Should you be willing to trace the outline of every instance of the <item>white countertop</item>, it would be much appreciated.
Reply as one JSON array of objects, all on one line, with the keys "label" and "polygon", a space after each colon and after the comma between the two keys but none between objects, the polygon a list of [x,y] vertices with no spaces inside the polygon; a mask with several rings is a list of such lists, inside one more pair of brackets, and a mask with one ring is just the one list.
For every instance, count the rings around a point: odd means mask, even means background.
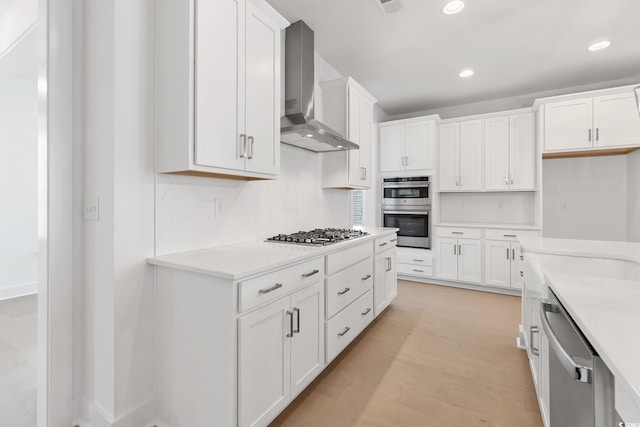
[{"label": "white countertop", "polygon": [[218,277],[226,279],[235,280],[260,273],[300,262],[376,239],[383,236],[397,232],[398,228],[378,228],[356,227],[370,233],[366,236],[325,246],[310,246],[260,241],[255,241],[211,248],[188,252],[172,254],[149,258],[148,263],[159,266],[174,268]]},{"label": "white countertop", "polygon": [[475,228],[498,229],[525,230],[531,230],[536,231],[541,230],[539,226],[532,225],[512,224],[506,224],[484,223],[454,223],[449,222],[449,223],[442,222],[440,223],[434,223],[433,226],[438,227],[448,227]]},{"label": "white countertop", "polygon": [[[567,264],[568,258],[555,263],[553,257],[533,256],[547,283],[615,377],[616,386],[622,387],[635,402],[636,407],[640,407],[640,280],[625,280],[607,277],[610,273],[597,271],[603,260],[622,260],[640,264],[640,243],[594,241],[538,238],[520,238],[524,252],[537,254],[560,255],[585,258],[572,260]],[[582,267],[584,274],[580,274],[580,262],[584,263]],[[619,268],[614,274],[625,273]]]}]

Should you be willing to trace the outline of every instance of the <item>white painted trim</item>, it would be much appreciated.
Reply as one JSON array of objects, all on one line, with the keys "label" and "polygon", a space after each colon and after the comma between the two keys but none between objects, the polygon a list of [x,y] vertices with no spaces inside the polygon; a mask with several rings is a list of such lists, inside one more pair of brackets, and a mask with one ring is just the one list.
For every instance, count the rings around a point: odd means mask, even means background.
[{"label": "white painted trim", "polygon": [[38,0],[38,21],[40,56],[38,79],[38,206],[39,297],[38,302],[38,392],[37,427],[71,426],[72,414],[72,254],[72,152],[72,77],[72,48],[73,0]]},{"label": "white painted trim", "polygon": [[0,289],[0,300],[4,300],[33,294],[38,292],[38,282],[31,282],[27,283],[19,284],[3,288]]},{"label": "white painted trim", "polygon": [[73,400],[73,405],[75,416],[74,424],[84,427],[152,427],[157,425],[155,420],[156,414],[156,403],[155,398],[146,401],[126,413],[116,420],[111,420],[104,410],[96,406],[83,397]]},{"label": "white painted trim", "polygon": [[517,109],[513,109],[487,113],[464,116],[458,117],[454,117],[440,120],[442,124],[451,123],[462,121],[482,119],[504,116],[509,116],[513,115],[522,114],[532,113],[535,111],[534,108],[521,108]]},{"label": "white painted trim", "polygon": [[378,123],[378,127],[382,127],[398,125],[407,124],[426,121],[430,120],[434,120],[438,125],[442,120],[438,114],[434,114],[432,115],[413,117],[404,119],[392,120],[381,122]]},{"label": "white painted trim", "polygon": [[441,280],[433,278],[422,278],[411,276],[407,276],[399,274],[398,276],[398,280],[403,280],[421,283],[453,287],[499,294],[515,296],[521,296],[521,289],[503,288],[480,285],[477,285],[459,282],[453,282]]}]

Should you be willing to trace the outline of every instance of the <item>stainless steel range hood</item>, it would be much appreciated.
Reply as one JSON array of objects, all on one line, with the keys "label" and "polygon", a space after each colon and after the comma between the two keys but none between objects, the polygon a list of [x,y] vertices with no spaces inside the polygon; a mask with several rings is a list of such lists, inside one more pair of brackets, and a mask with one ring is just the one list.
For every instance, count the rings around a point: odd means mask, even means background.
[{"label": "stainless steel range hood", "polygon": [[348,140],[343,136],[314,118],[314,32],[301,20],[290,25],[286,30],[285,61],[285,115],[281,120],[281,142],[290,145],[316,152],[325,152],[358,149],[358,145]]}]

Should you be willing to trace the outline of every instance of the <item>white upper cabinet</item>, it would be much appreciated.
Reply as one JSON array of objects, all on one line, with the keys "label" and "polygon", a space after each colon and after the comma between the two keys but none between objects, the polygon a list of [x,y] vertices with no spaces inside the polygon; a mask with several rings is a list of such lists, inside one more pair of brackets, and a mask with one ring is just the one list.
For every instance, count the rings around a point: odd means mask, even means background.
[{"label": "white upper cabinet", "polygon": [[584,98],[566,100],[544,104],[544,152],[565,151],[581,151],[591,149],[635,146],[640,144],[640,119],[632,90],[625,91],[589,97],[586,93]]},{"label": "white upper cabinet", "polygon": [[533,190],[535,186],[534,176],[535,156],[534,121],[533,113],[524,113],[519,115],[504,116],[485,119],[485,136],[484,140],[485,148],[485,189],[494,191],[509,190]]},{"label": "white upper cabinet", "polygon": [[482,120],[471,120],[440,125],[440,191],[476,191],[482,189]]},{"label": "white upper cabinet", "polygon": [[436,136],[436,120],[432,118],[417,118],[383,123],[379,124],[380,162],[380,172],[386,175],[394,173],[409,171],[429,171],[433,169],[434,165],[433,153]]},{"label": "white upper cabinet", "polygon": [[349,140],[359,145],[359,150],[338,151],[326,153],[322,153],[322,176],[324,188],[344,188],[365,189],[371,187],[373,172],[371,166],[371,157],[373,114],[373,105],[378,101],[361,86],[351,78],[347,78],[321,83],[322,95],[322,122],[344,136]]},{"label": "white upper cabinet", "polygon": [[281,30],[289,24],[263,0],[223,0],[218,2],[165,0],[158,0],[157,7],[157,114],[158,172],[253,178],[275,178],[279,172],[280,146],[280,94]]}]

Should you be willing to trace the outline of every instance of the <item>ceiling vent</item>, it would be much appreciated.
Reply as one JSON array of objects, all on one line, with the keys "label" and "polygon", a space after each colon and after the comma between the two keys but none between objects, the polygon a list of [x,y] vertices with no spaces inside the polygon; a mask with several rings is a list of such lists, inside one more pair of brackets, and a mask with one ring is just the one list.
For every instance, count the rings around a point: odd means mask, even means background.
[{"label": "ceiling vent", "polygon": [[396,13],[401,10],[407,7],[406,0],[375,0],[382,14],[384,15]]}]

